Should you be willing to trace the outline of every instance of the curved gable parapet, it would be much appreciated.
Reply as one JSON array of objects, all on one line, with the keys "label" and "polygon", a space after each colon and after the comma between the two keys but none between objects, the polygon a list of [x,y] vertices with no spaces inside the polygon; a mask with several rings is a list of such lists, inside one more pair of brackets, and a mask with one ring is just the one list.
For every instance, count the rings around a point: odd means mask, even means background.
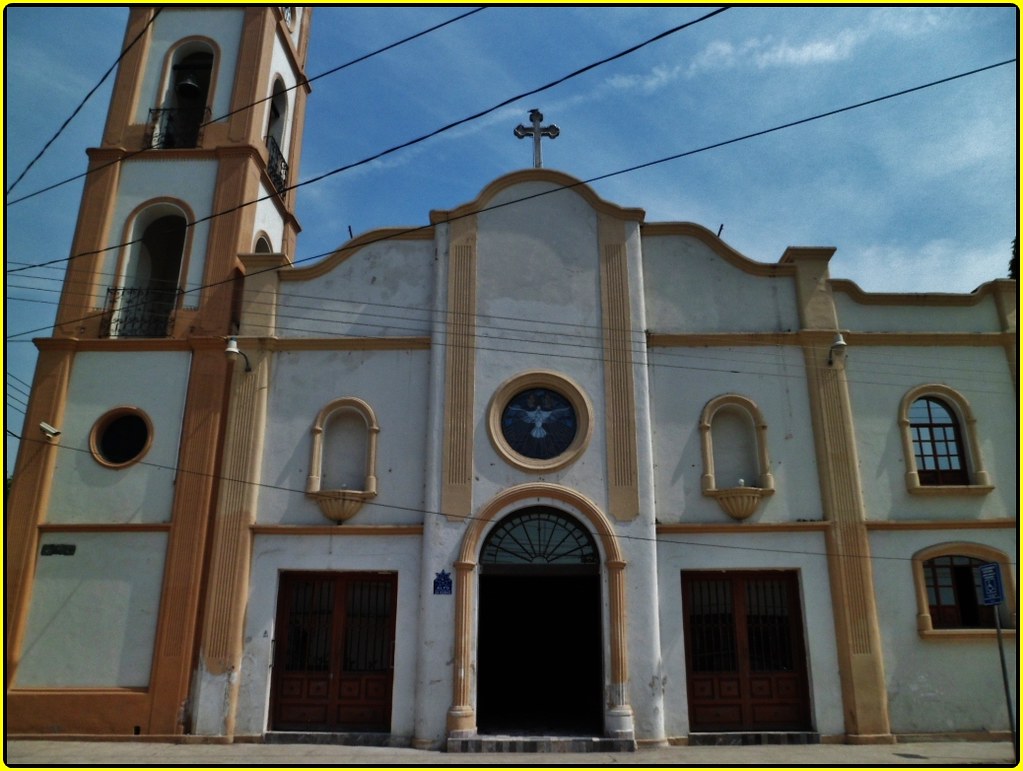
[{"label": "curved gable parapet", "polygon": [[852,300],[862,305],[908,305],[931,306],[976,306],[989,297],[993,297],[999,293],[1004,285],[1010,285],[1015,292],[1016,282],[1008,279],[996,279],[982,284],[969,293],[883,293],[867,292],[851,279],[831,279],[830,283],[833,291],[845,294]]},{"label": "curved gable parapet", "polygon": [[433,226],[418,226],[420,227],[384,228],[369,231],[350,240],[322,260],[311,265],[299,268],[290,266],[281,270],[278,275],[282,281],[306,281],[322,277],[359,251],[369,246],[388,241],[409,240],[417,241],[424,240],[432,240],[434,236]]},{"label": "curved gable parapet", "polygon": [[642,222],[646,215],[644,210],[639,208],[624,208],[603,199],[599,196],[583,181],[562,172],[542,168],[522,170],[508,174],[493,181],[482,190],[476,199],[451,210],[434,210],[429,213],[432,225],[456,220],[486,211],[494,199],[502,192],[516,185],[532,182],[545,182],[560,186],[555,190],[531,195],[522,200],[527,200],[562,190],[571,189],[586,201],[595,211],[620,219]]},{"label": "curved gable parapet", "polygon": [[747,273],[758,276],[778,277],[795,275],[796,267],[790,263],[762,263],[745,256],[731,247],[710,230],[698,224],[690,222],[656,222],[642,225],[642,236],[647,237],[682,236],[698,240],[731,265]]}]

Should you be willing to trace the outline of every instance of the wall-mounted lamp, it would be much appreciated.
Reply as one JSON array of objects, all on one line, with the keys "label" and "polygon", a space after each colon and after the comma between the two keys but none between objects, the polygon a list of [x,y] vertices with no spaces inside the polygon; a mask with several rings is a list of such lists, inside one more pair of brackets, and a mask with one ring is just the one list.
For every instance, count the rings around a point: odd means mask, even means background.
[{"label": "wall-mounted lamp", "polygon": [[53,439],[60,435],[61,431],[47,422],[43,421],[39,425],[41,432],[49,439]]},{"label": "wall-mounted lamp", "polygon": [[828,366],[832,366],[835,361],[840,361],[844,360],[848,346],[841,333],[838,333],[831,345],[829,351]]},{"label": "wall-mounted lamp", "polygon": [[225,353],[229,361],[236,361],[239,355],[245,360],[245,372],[251,372],[252,370],[249,360],[244,352],[240,351],[236,337],[232,336],[228,340],[227,346],[225,350]]}]

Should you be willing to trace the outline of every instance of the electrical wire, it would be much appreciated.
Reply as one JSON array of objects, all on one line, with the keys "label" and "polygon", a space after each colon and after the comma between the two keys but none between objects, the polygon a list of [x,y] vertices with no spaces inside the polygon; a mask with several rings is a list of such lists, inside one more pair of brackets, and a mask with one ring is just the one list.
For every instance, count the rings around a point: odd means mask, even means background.
[{"label": "electrical wire", "polygon": [[[891,562],[912,562],[914,558],[883,555],[823,551],[819,552],[796,549],[784,549],[749,546],[750,534],[742,536],[742,544],[718,544],[700,540],[682,540],[664,536],[652,538],[628,533],[616,528],[614,535],[617,540],[667,545],[689,546],[702,548],[718,548],[726,550],[827,558],[831,557],[850,558]],[[144,466],[173,473],[175,477],[186,474],[223,483],[238,484],[306,497],[305,490],[274,484],[230,477],[147,461],[143,459],[135,462],[134,466]],[[446,513],[417,507],[383,503],[375,500],[365,502],[363,509],[375,508],[415,514],[425,519],[429,517],[446,518]],[[21,436],[8,429],[4,429],[8,435],[21,441],[52,446],[60,450],[92,455],[91,450]],[[714,532],[707,535],[728,538],[739,534],[741,528],[736,527],[734,534]],[[482,518],[471,515],[458,515],[458,519],[467,522],[477,521]],[[792,524],[791,519],[777,524]],[[768,531],[760,535],[773,535]],[[821,523],[827,520],[813,520]],[[1010,561],[1006,564],[1017,565]],[[702,524],[697,522],[685,524]]]},{"label": "electrical wire", "polygon": [[[302,79],[294,86],[285,89],[280,93],[285,93],[324,77],[330,75],[430,33],[485,9],[485,7],[480,7],[390,44],[308,79]],[[129,152],[122,157],[97,166],[23,196],[6,202],[8,206],[13,205],[45,193],[69,183],[88,176],[108,167],[151,151],[153,147],[145,147],[140,150]],[[258,100],[200,124],[200,129],[271,100],[276,96],[272,95]],[[153,22],[162,9],[158,7],[156,12],[146,27]]]},{"label": "electrical wire", "polygon": [[62,124],[54,135],[47,141],[43,147],[5,191],[5,196],[10,194],[28,172],[45,153],[57,138],[62,134],[64,130],[83,108],[88,101],[128,53],[138,42],[147,31],[162,11],[162,7],[157,7],[155,12],[141,32],[128,44],[115,61],[106,71],[98,81],[73,110],[71,114]]},{"label": "electrical wire", "polygon": [[[278,191],[199,218],[186,224],[188,228],[266,201],[274,199],[300,187],[316,183],[346,171],[357,168],[476,120],[525,97],[537,94],[561,84],[604,64],[617,60],[662,39],[728,10],[727,6],[711,12],[699,18],[664,31],[634,46],[578,69],[553,81],[504,100],[493,106],[402,143],[391,147],[358,161],[338,167],[329,171],[283,188]],[[62,263],[84,256],[96,255],[136,243],[142,239],[134,240],[37,264],[35,268]],[[30,268],[22,267],[7,271],[13,273],[21,272]]]},{"label": "electrical wire", "polygon": [[[603,327],[546,320],[532,328],[514,328],[521,318],[474,314],[476,332],[474,345],[431,342],[438,347],[470,348],[475,351],[547,356],[594,362],[609,361],[604,352]],[[284,301],[276,305],[265,303],[267,311],[273,311],[276,318],[274,333],[279,336],[290,334],[295,338],[340,339],[362,339],[366,337],[424,336],[448,327],[447,310],[423,310],[425,318],[419,319],[394,313],[380,313],[324,307],[300,306],[325,315],[286,313],[292,308]],[[805,378],[804,363],[796,372],[782,375],[770,368],[784,367],[799,344],[794,338],[791,344],[735,343],[724,347],[744,349],[740,355],[731,350],[716,357],[699,345],[680,346],[687,350],[677,351],[670,347],[648,346],[646,331],[622,330],[632,338],[624,353],[647,358],[648,368],[717,372],[747,375],[767,375],[798,380]],[[1003,394],[1002,389],[991,389],[991,381],[1004,374],[1004,368],[995,370],[978,366],[976,360],[945,356],[938,363],[892,362],[890,355],[870,356],[870,348],[859,348],[856,357],[857,370],[867,370],[870,377],[848,375],[850,385],[904,386],[907,378],[933,373],[934,377],[947,379],[954,375],[960,388],[972,384],[971,393]],[[403,306],[300,295],[305,298],[322,301],[325,305],[343,303],[364,308],[406,310]],[[282,323],[282,320],[300,323],[344,326],[349,332],[328,331],[319,327]],[[540,346],[539,350],[513,350],[504,346],[510,343]],[[694,361],[721,362],[720,366],[697,366]],[[877,367],[895,368],[889,372],[878,371]],[[566,354],[566,350],[580,350],[578,355]],[[356,316],[352,319],[336,318],[341,315]],[[891,376],[891,380],[878,380],[883,375]],[[251,311],[258,316],[259,306]],[[417,322],[418,326],[401,326]],[[256,307],[262,303],[249,301]]]},{"label": "electrical wire", "polygon": [[[1015,62],[1013,58],[849,105],[722,141],[576,182],[569,185],[560,186],[472,211],[460,216],[466,217],[520,203],[613,177],[709,151],[785,129],[823,119],[978,74]],[[365,241],[357,247],[362,248],[371,244],[431,229],[433,224],[404,229]],[[71,260],[89,254],[96,254],[132,244],[140,239],[135,240],[97,250],[43,263],[34,267],[47,266]],[[343,246],[337,250],[295,260],[293,266],[354,248]],[[15,333],[5,338],[9,341],[49,329],[49,326]],[[229,278],[187,290],[189,292],[222,284],[235,279]],[[100,316],[104,312],[99,312],[64,323],[78,323]],[[195,221],[190,227],[229,212],[221,212]],[[250,204],[246,203],[227,211],[235,211]],[[265,268],[263,272],[274,270],[278,268]],[[24,267],[7,272],[28,269]]]}]

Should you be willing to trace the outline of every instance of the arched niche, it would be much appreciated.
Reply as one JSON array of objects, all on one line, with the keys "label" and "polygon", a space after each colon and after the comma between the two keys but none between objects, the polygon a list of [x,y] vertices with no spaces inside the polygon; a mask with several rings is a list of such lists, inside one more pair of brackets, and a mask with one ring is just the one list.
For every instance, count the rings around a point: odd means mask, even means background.
[{"label": "arched niche", "polygon": [[318,414],[312,428],[312,445],[309,475],[307,479],[306,494],[316,500],[324,516],[333,521],[340,523],[354,516],[366,501],[377,495],[376,461],[379,427],[375,414],[369,404],[357,397],[343,397],[330,402]]},{"label": "arched niche", "polygon": [[766,422],[757,404],[746,397],[736,394],[726,394],[710,399],[702,411],[699,424],[704,470],[701,480],[701,487],[704,495],[715,498],[726,514],[738,520],[746,519],[754,513],[763,497],[773,494],[775,487],[768,451]]}]

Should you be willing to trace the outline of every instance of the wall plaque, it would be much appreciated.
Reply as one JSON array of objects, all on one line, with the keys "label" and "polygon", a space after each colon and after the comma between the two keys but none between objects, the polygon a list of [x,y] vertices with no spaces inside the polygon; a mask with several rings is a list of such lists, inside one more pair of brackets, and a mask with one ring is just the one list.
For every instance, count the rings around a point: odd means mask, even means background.
[{"label": "wall plaque", "polygon": [[451,595],[453,591],[453,585],[450,573],[443,570],[435,574],[433,585],[433,594],[438,595]]},{"label": "wall plaque", "polygon": [[41,556],[50,556],[54,555],[65,556],[74,556],[76,549],[76,544],[44,544],[41,548]]}]

